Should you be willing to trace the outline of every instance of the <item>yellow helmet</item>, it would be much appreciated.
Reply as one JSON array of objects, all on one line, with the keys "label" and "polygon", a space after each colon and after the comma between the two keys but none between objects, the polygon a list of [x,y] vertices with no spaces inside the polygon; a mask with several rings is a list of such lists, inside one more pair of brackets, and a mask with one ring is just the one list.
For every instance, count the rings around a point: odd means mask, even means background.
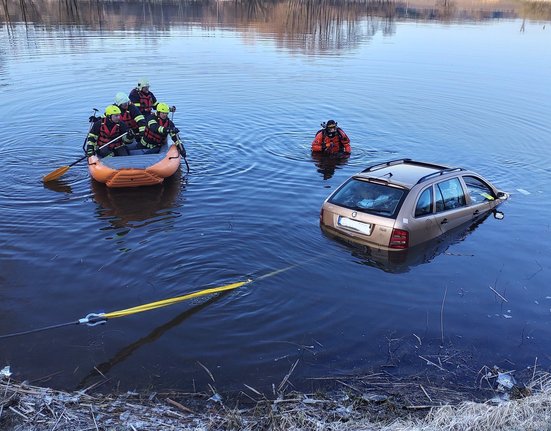
[{"label": "yellow helmet", "polygon": [[110,105],[106,107],[105,111],[105,115],[107,116],[116,115],[120,115],[121,113],[121,111],[119,107],[115,105]]},{"label": "yellow helmet", "polygon": [[166,113],[168,114],[170,110],[168,105],[165,103],[158,103],[157,108],[156,106],[156,111],[159,113]]}]

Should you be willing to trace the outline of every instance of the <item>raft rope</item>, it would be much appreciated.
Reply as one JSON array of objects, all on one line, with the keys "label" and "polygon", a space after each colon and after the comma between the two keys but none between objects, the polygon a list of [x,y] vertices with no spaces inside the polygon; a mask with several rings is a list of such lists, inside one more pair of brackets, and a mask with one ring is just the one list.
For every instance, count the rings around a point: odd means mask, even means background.
[{"label": "raft rope", "polygon": [[74,325],[83,325],[94,326],[106,323],[108,319],[113,319],[127,316],[171,305],[194,298],[207,295],[235,289],[251,283],[257,281],[279,274],[297,266],[296,263],[285,268],[276,270],[272,272],[259,277],[255,280],[249,278],[245,281],[237,282],[218,287],[209,288],[183,295],[153,302],[144,304],[137,306],[107,313],[90,313],[83,318],[70,322],[48,326],[31,330],[1,335],[0,339],[8,338],[35,333],[57,328]]}]

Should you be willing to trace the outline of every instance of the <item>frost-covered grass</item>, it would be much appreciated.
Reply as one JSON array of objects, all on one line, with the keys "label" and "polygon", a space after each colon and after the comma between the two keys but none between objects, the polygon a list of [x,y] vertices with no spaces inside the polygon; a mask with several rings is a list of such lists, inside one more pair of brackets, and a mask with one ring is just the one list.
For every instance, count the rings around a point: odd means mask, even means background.
[{"label": "frost-covered grass", "polygon": [[315,430],[426,431],[457,430],[465,431],[500,430],[551,430],[551,373],[538,373],[529,384],[507,393],[511,400],[497,402],[494,396],[491,401],[477,402],[470,401],[465,393],[411,381],[387,381],[386,388],[379,374],[347,381],[336,380],[337,390],[307,394],[298,392],[280,393],[272,399],[249,387],[251,395],[232,398],[232,408],[223,402],[224,397],[213,397],[203,393],[164,393],[107,395],[91,394],[82,391],[71,393],[5,380],[0,382],[0,430],[215,430]]}]

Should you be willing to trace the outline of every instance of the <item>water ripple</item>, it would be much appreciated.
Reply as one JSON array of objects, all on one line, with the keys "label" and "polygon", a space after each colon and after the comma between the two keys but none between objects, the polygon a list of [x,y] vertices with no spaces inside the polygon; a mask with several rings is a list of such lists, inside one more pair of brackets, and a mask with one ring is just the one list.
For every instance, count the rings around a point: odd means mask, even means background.
[{"label": "water ripple", "polygon": [[[387,360],[378,347],[388,339],[424,334],[425,339],[441,339],[439,317],[446,288],[446,337],[468,351],[474,344],[480,363],[496,363],[496,352],[505,352],[516,365],[540,355],[550,334],[546,325],[532,324],[540,339],[526,339],[521,353],[509,335],[526,333],[525,322],[546,322],[545,287],[550,264],[548,191],[551,141],[547,44],[542,33],[518,34],[518,22],[499,21],[486,25],[394,23],[387,34],[356,40],[352,46],[295,37],[288,46],[277,32],[238,27],[202,27],[194,23],[146,28],[142,31],[74,26],[14,26],[13,38],[1,32],[0,88],[10,124],[0,130],[2,227],[0,324],[7,331],[71,319],[92,311],[119,309],[192,291],[251,278],[256,282],[207,302],[199,300],[116,322],[116,330],[91,329],[86,339],[74,327],[46,337],[12,340],[5,347],[7,362],[17,363],[24,374],[86,368],[92,347],[98,363],[138,345],[140,353],[124,356],[124,364],[109,369],[109,377],[126,388],[144,381],[144,364],[152,365],[165,383],[181,387],[197,375],[196,361],[217,365],[217,385],[246,380],[252,385],[285,375],[297,356],[312,358],[293,378],[338,369],[345,373],[368,369]],[[503,206],[504,220],[491,218],[403,264],[400,272],[388,272],[377,251],[361,253],[322,234],[318,224],[321,202],[347,177],[371,164],[404,157],[471,168],[513,195]],[[159,187],[115,191],[91,180],[84,160],[55,182],[42,184],[42,176],[80,158],[93,107],[103,111],[119,90],[128,92],[142,75],[147,76],[158,99],[178,106],[173,118],[186,145],[191,172],[182,171]],[[351,138],[352,154],[340,160],[310,154],[310,144],[321,122],[334,118]],[[515,318],[506,321],[486,317],[502,311],[487,285],[507,293]],[[83,374],[64,373],[55,384],[72,386]],[[301,346],[312,343],[319,347],[304,350]]]}]

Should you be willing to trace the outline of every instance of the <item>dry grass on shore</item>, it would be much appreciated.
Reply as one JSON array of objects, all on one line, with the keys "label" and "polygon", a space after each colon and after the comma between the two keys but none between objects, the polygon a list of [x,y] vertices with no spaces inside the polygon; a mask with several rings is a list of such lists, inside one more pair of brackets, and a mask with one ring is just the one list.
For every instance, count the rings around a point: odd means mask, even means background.
[{"label": "dry grass on shore", "polygon": [[518,394],[518,399],[498,403],[465,401],[466,394],[448,389],[425,386],[418,382],[388,381],[380,374],[335,381],[340,389],[329,392],[279,394],[275,399],[270,399],[252,388],[248,387],[256,397],[249,396],[233,399],[235,406],[231,408],[220,399],[211,397],[207,394],[160,393],[144,394],[127,393],[122,395],[92,395],[82,392],[69,393],[6,380],[0,381],[0,429],[33,431],[96,430],[279,430],[283,431],[306,430],[424,431],[443,430],[480,431],[485,430],[551,430],[551,374],[541,373],[533,376],[531,383]]}]

